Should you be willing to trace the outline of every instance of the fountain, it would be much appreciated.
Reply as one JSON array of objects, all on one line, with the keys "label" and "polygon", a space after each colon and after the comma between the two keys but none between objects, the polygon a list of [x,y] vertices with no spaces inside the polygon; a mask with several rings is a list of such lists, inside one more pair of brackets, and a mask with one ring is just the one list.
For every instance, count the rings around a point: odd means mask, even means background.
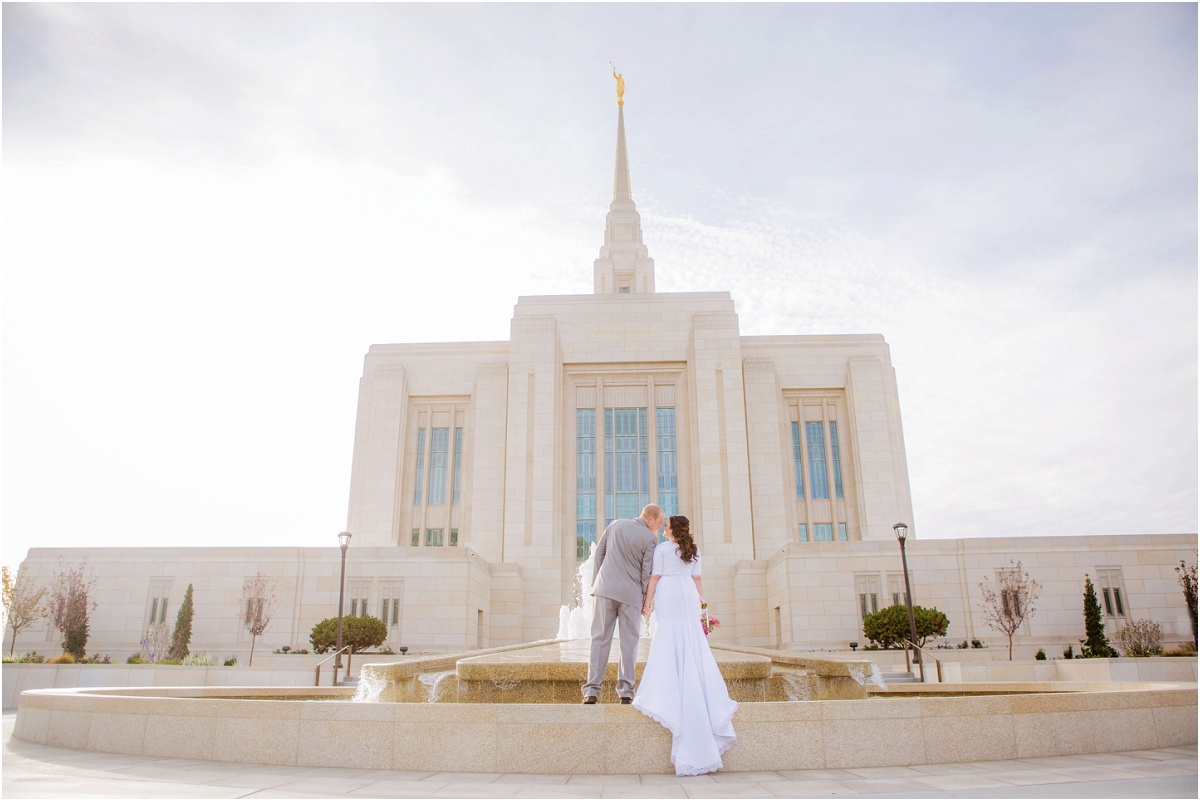
[{"label": "fountain", "polygon": [[[21,696],[13,736],[33,742],[97,751],[238,762],[371,769],[533,773],[669,773],[670,736],[665,729],[630,706],[617,704],[609,686],[596,707],[579,704],[588,647],[587,640],[549,641],[363,666],[357,694],[348,687],[179,687],[83,688],[25,691]],[[1196,683],[1060,681],[882,686],[873,663],[730,645],[713,646],[714,653],[740,706],[734,722],[740,739],[724,760],[728,771],[788,770],[930,764],[1157,748],[1196,743]]]},{"label": "fountain", "polygon": [[[578,703],[581,699],[581,685],[586,682],[590,641],[584,640],[538,642],[522,648],[463,655],[447,670],[443,658],[387,664],[369,664],[362,666],[360,682],[374,688],[361,699],[402,703],[448,703],[561,704]],[[824,661],[819,669],[803,663],[776,663],[768,652],[713,646],[712,650],[733,699],[741,702],[866,699],[869,694],[863,676],[871,674],[872,663]],[[616,657],[612,654],[599,696],[601,703],[616,703]],[[635,675],[640,678],[650,645],[644,638],[639,644]]]},{"label": "fountain", "polygon": [[[589,586],[594,561],[591,553],[577,571],[575,604],[560,611],[558,639],[362,666],[358,687],[296,688],[163,687],[36,690],[22,693],[13,735],[21,740],[97,751],[238,762],[373,769],[542,773],[669,773],[670,734],[634,708],[616,703],[616,650],[611,654],[598,706],[581,706],[581,685],[586,681],[592,608]],[[712,652],[739,708],[734,722],[740,739],[724,759],[728,770],[789,770],[945,763],[1155,748],[1196,743],[1196,684],[1060,681],[885,686],[874,662],[715,643]],[[655,625],[652,617],[639,644],[637,675],[641,674]]]}]

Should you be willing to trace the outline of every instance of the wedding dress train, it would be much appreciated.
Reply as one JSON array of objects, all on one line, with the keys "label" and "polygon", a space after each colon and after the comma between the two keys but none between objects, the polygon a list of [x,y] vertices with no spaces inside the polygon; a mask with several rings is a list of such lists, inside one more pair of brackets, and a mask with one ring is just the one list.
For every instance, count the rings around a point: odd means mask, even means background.
[{"label": "wedding dress train", "polygon": [[672,733],[671,759],[677,775],[695,775],[719,770],[723,765],[721,757],[737,740],[731,721],[738,705],[729,697],[726,685],[710,649],[701,625],[700,599],[692,575],[700,575],[700,556],[688,565],[679,557],[676,544],[670,541],[658,544],[654,557],[654,575],[661,575],[653,598],[657,625],[645,667],[633,703],[634,707],[663,725]]}]

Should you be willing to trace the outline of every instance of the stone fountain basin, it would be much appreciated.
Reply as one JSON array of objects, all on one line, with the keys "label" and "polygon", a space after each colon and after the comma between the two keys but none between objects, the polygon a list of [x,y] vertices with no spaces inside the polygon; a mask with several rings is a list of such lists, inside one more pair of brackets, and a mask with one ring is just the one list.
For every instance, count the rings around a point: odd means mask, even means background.
[{"label": "stone fountain basin", "polygon": [[[371,689],[370,700],[407,703],[434,701],[440,703],[580,703],[581,689],[587,678],[590,643],[584,640],[534,642],[525,646],[473,652],[455,657],[435,656],[388,663],[366,664],[361,669],[361,682]],[[874,668],[868,660],[839,661],[810,658],[774,651],[713,644],[712,652],[733,699],[739,702],[866,699],[866,679]],[[601,703],[617,703],[617,647],[615,643],[598,696]],[[640,680],[650,646],[644,638],[639,646],[634,678]]]},{"label": "stone fountain basin", "polygon": [[[354,703],[346,700],[349,688],[304,688],[156,687],[35,690],[22,693],[14,730],[16,739],[99,752],[250,763],[401,770],[577,774],[670,772],[670,733],[628,705],[450,703]],[[741,703],[734,721],[739,741],[725,757],[726,771],[826,769],[945,763],[1138,750],[1193,744],[1198,740],[1196,684],[1054,683],[1053,692],[1035,691],[1023,685],[1009,690],[1034,694],[926,697],[927,693],[971,692],[974,685],[930,685],[863,700]],[[989,684],[987,692],[1005,689]]]}]

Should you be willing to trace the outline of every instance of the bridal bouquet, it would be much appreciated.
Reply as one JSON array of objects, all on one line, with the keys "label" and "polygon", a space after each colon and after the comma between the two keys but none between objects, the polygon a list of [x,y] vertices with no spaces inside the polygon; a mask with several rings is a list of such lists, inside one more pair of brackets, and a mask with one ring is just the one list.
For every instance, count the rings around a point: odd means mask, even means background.
[{"label": "bridal bouquet", "polygon": [[721,623],[716,617],[710,617],[707,613],[707,603],[701,603],[701,623],[702,629],[706,637],[714,630],[720,627]]}]

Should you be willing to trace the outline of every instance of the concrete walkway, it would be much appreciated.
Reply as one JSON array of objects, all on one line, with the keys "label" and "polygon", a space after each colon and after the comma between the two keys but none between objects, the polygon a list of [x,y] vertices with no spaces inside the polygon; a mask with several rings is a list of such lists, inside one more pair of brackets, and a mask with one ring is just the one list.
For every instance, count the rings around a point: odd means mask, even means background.
[{"label": "concrete walkway", "polygon": [[600,776],[415,772],[272,766],[102,754],[34,744],[12,738],[15,710],[3,713],[3,798],[674,798],[801,798],[847,796],[866,798],[1197,798],[1197,746],[1108,754],[908,767],[714,774],[697,777],[641,774]]}]

